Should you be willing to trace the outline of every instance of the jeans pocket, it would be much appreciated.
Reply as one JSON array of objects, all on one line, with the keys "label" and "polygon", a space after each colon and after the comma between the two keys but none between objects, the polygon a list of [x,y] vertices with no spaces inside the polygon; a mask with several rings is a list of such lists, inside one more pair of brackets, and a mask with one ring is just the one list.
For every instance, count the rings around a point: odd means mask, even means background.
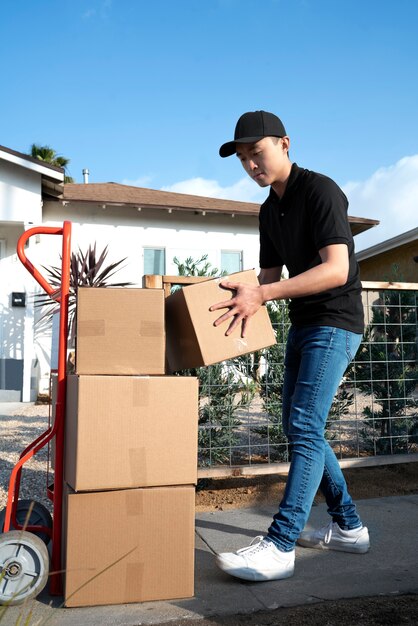
[{"label": "jeans pocket", "polygon": [[362,335],[348,331],[346,331],[346,353],[348,360],[348,365],[353,360],[359,348],[362,337]]}]

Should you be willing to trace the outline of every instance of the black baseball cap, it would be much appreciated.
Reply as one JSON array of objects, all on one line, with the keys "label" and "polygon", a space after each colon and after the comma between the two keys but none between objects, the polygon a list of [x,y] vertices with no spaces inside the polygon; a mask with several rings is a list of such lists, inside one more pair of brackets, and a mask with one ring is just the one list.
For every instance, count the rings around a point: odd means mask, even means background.
[{"label": "black baseball cap", "polygon": [[234,136],[234,140],[223,144],[219,151],[220,156],[224,158],[232,155],[236,153],[236,143],[254,143],[265,137],[271,136],[278,137],[282,137],[286,136],[286,131],[283,124],[279,118],[272,113],[264,111],[246,112],[240,117],[236,125]]}]

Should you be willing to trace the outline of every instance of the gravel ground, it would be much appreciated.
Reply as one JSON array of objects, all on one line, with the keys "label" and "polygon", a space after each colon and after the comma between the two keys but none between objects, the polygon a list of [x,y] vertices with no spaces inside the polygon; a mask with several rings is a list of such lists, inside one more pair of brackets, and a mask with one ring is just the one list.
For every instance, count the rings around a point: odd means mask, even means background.
[{"label": "gravel ground", "polygon": [[[28,404],[14,414],[3,416],[0,425],[0,510],[6,506],[8,493],[8,486],[11,472],[20,455],[27,445],[34,440],[48,428],[48,419],[49,409],[48,405],[36,405]],[[31,498],[41,502],[51,510],[51,504],[46,494],[47,480],[46,472],[48,453],[46,446],[23,466],[19,499]]]}]

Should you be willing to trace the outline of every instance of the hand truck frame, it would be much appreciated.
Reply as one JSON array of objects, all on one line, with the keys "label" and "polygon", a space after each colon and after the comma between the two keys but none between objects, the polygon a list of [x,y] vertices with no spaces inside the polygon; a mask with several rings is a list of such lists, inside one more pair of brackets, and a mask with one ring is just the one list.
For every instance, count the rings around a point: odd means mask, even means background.
[{"label": "hand truck frame", "polygon": [[[17,245],[17,254],[23,265],[50,297],[60,305],[57,393],[55,408],[55,419],[45,432],[23,450],[11,473],[9,483],[7,505],[4,511],[3,534],[0,535],[0,604],[18,604],[41,593],[50,575],[50,595],[63,595],[62,576],[63,475],[64,453],[64,432],[66,393],[67,352],[68,330],[68,309],[70,285],[71,237],[71,222],[65,221],[62,227],[36,227],[28,229],[19,239]],[[54,482],[47,489],[47,494],[52,502],[53,510],[52,526],[34,523],[30,519],[33,509],[33,504],[26,510],[27,516],[23,522],[21,510],[18,520],[19,492],[23,465],[42,448],[49,444],[55,436]],[[25,246],[31,236],[42,235],[62,235],[61,278],[61,287],[58,291],[52,287],[44,277],[26,257]],[[49,555],[45,543],[45,537],[47,542],[52,538],[51,565],[49,569]]]}]

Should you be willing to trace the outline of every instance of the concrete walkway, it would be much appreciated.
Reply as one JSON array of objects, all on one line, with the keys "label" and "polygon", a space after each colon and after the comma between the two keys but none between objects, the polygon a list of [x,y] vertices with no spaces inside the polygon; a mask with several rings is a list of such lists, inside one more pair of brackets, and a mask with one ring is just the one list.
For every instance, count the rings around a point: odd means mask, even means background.
[{"label": "concrete walkway", "polygon": [[[358,502],[359,513],[369,529],[372,547],[369,553],[361,555],[297,548],[295,576],[287,580],[258,583],[239,582],[218,570],[214,562],[213,553],[234,550],[247,545],[254,536],[264,533],[270,522],[274,509],[264,506],[254,508],[202,513],[196,517],[196,573],[195,598],[185,600],[75,609],[61,609],[57,601],[44,593],[34,603],[33,623],[39,617],[48,618],[48,624],[91,626],[131,626],[177,622],[183,619],[205,618],[309,604],[325,600],[408,593],[418,593],[418,495],[363,500]],[[327,523],[326,507],[322,504],[313,508],[309,523],[311,527]],[[14,607],[9,609],[3,624],[15,624],[22,608]]]}]

